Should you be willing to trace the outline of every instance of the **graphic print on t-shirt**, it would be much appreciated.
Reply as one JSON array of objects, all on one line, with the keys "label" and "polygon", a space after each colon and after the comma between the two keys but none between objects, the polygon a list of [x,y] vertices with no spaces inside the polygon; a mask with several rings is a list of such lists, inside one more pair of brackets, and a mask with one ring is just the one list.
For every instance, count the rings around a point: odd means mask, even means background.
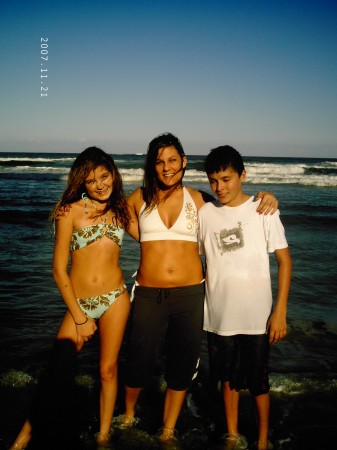
[{"label": "graphic print on t-shirt", "polygon": [[241,226],[241,222],[238,222],[238,226],[236,228],[228,229],[223,229],[218,233],[214,232],[217,243],[221,255],[227,252],[234,251],[238,250],[244,246],[244,242],[243,233]]}]

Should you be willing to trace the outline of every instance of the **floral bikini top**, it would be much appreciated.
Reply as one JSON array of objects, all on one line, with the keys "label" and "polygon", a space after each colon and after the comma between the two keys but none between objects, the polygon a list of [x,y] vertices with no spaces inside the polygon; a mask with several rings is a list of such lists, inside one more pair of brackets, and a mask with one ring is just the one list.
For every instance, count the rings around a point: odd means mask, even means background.
[{"label": "floral bikini top", "polygon": [[70,244],[70,250],[72,251],[79,250],[97,241],[105,236],[113,241],[121,248],[124,235],[124,229],[120,227],[113,224],[108,224],[102,223],[100,224],[92,225],[73,231]]}]

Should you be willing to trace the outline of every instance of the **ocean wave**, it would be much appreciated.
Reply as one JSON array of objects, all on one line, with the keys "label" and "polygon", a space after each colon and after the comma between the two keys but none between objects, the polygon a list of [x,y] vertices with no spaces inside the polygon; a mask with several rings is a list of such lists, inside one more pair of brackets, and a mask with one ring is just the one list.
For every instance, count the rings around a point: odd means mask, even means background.
[{"label": "ocean wave", "polygon": [[133,182],[141,184],[143,180],[144,172],[145,171],[141,168],[137,168],[139,169],[121,169],[119,170],[122,177],[123,182],[128,183]]},{"label": "ocean wave", "polygon": [[[337,187],[337,171],[335,176],[327,174],[323,172],[319,174],[315,173],[306,175],[304,168],[298,165],[289,165],[291,166],[277,165],[273,164],[269,169],[266,164],[261,167],[247,166],[247,172],[246,183],[254,185],[259,184],[292,184],[308,186],[327,187]],[[208,177],[203,171],[193,170],[186,170],[184,178],[186,184],[191,183],[208,183]]]},{"label": "ocean wave", "polygon": [[[16,389],[25,387],[32,384],[37,384],[37,379],[22,370],[18,370],[12,369],[0,375],[0,387],[14,388]],[[75,377],[75,383],[83,388],[88,390],[92,390],[96,382],[92,375],[88,374],[80,374]]]},{"label": "ocean wave", "polygon": [[337,378],[321,377],[317,377],[317,373],[301,374],[292,373],[288,374],[280,374],[272,373],[270,376],[270,386],[271,392],[280,393],[284,393],[292,395],[299,395],[307,392],[328,393],[337,391]]},{"label": "ocean wave", "polygon": [[264,163],[245,163],[246,170],[248,174],[273,174],[275,175],[280,174],[284,175],[285,174],[304,174],[304,164],[298,164]]},{"label": "ocean wave", "polygon": [[66,162],[70,162],[74,161],[75,157],[69,158],[70,157],[60,158],[55,158],[33,157],[0,157],[0,165],[21,165],[24,163],[28,163],[32,164],[39,163],[44,162],[42,163],[49,162],[47,163],[56,162],[61,163]]},{"label": "ocean wave", "polygon": [[36,382],[32,376],[20,370],[10,370],[0,376],[0,386],[5,387],[20,388]]},{"label": "ocean wave", "polygon": [[[291,395],[301,395],[308,392],[313,393],[329,393],[337,391],[337,380],[335,377],[323,376],[317,377],[316,373],[299,374],[295,373],[282,374],[276,373],[270,373],[270,387],[271,393],[279,393]],[[29,374],[21,370],[16,370],[12,369],[0,375],[0,386],[15,389],[19,389],[32,384],[36,384],[37,380]],[[85,389],[92,390],[95,383],[94,378],[89,374],[82,373],[75,378],[75,383]]]},{"label": "ocean wave", "polygon": [[[258,161],[249,161],[245,163],[247,174],[246,183],[254,185],[259,184],[282,184],[287,185],[292,184],[306,186],[329,187],[337,187],[337,163],[333,161],[324,161],[311,163],[298,161],[283,161],[278,160],[264,162]],[[27,157],[14,157],[10,158],[0,158],[0,177],[14,177],[29,174],[37,179],[41,179],[47,175],[58,174],[67,176],[69,172],[71,164],[74,158],[70,157],[61,158]],[[116,155],[115,159],[125,183],[142,183],[144,171],[143,170],[143,159],[141,156],[127,155]],[[185,173],[184,180],[186,184],[192,183],[193,184],[199,183],[208,184],[208,180],[199,159],[195,158],[188,162],[188,168]]]},{"label": "ocean wave", "polygon": [[28,226],[32,227],[32,229],[40,228],[45,226],[45,222],[48,221],[48,218],[53,205],[43,205],[45,206],[38,205],[39,210],[34,206],[34,214],[32,214],[32,206],[17,206],[9,210],[2,209],[0,220],[0,224],[20,224],[24,223]]},{"label": "ocean wave", "polygon": [[33,172],[29,171],[25,172],[24,171],[11,173],[5,172],[0,172],[0,180],[9,180],[14,181],[18,180],[37,181],[39,182],[44,181],[61,181],[63,182],[67,180],[67,173],[63,173],[63,171],[59,171],[55,170],[56,171]]},{"label": "ocean wave", "polygon": [[303,176],[291,176],[287,175],[276,177],[278,176],[264,176],[258,175],[253,178],[247,176],[246,181],[247,184],[278,184],[297,185],[319,187],[328,187],[332,188],[337,187],[337,177],[325,176],[312,176],[304,178]]},{"label": "ocean wave", "polygon": [[[276,174],[274,173],[270,174],[257,173],[253,174],[248,174],[246,180],[246,184],[255,185],[266,185],[270,184],[285,185],[300,185],[305,186],[328,187],[332,188],[337,187],[337,176],[329,175],[311,175],[282,173]],[[40,167],[22,166],[20,169],[16,168],[7,169],[6,171],[0,171],[0,179],[35,179],[41,181],[47,179],[58,180],[56,179],[64,180],[68,177],[69,168],[61,167]],[[139,168],[135,169],[119,169],[124,183],[134,183],[141,184],[143,180],[143,169]],[[208,185],[208,180],[206,174],[200,171],[192,170],[186,170],[184,177],[185,184],[194,184],[198,183],[204,185]]]},{"label": "ocean wave", "polygon": [[289,327],[289,333],[292,332],[299,334],[303,336],[318,336],[320,339],[328,333],[331,335],[334,340],[337,340],[337,324],[332,310],[329,318],[324,320],[314,320],[314,321],[306,319],[295,320],[295,319],[290,320]]},{"label": "ocean wave", "polygon": [[246,182],[253,184],[297,184],[306,186],[329,187],[337,187],[337,165],[333,162],[326,161],[319,164],[311,165],[300,163],[293,164],[265,163],[250,163],[246,164],[247,175]]},{"label": "ocean wave", "polygon": [[308,167],[310,168],[305,168],[305,172],[306,174],[329,175],[337,175],[337,167]]},{"label": "ocean wave", "polygon": [[10,168],[3,173],[23,173],[27,172],[38,173],[59,173],[68,174],[69,172],[69,168],[65,167],[42,166],[35,166],[21,165],[23,166]]}]

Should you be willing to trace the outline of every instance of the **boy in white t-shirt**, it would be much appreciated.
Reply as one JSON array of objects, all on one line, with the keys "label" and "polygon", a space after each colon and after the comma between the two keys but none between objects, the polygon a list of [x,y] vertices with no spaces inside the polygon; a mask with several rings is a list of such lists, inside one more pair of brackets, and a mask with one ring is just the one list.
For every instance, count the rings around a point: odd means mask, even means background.
[{"label": "boy in white t-shirt", "polygon": [[[206,158],[205,167],[212,190],[219,200],[205,204],[199,211],[199,236],[201,253],[205,253],[207,266],[204,329],[208,332],[211,364],[214,364],[220,379],[223,383],[223,393],[228,433],[224,436],[226,448],[247,449],[247,440],[238,433],[239,390],[248,388],[254,397],[258,415],[258,437],[256,445],[258,450],[266,450],[273,447],[268,438],[270,399],[269,395],[268,362],[270,344],[276,343],[286,335],[286,313],[292,266],[290,254],[278,210],[274,215],[262,215],[256,214],[258,203],[250,196],[243,192],[242,187],[246,174],[242,157],[236,150],[229,146],[222,146],[212,150]],[[275,252],[278,266],[278,293],[274,309],[272,311],[272,295],[269,264],[269,254]]]}]

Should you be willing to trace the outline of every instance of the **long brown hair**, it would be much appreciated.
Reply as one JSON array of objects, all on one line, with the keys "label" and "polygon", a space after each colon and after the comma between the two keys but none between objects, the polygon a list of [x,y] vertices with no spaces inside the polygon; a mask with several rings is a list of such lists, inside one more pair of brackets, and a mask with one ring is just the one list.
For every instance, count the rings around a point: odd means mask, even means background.
[{"label": "long brown hair", "polygon": [[86,193],[85,181],[91,171],[96,169],[97,167],[102,166],[111,173],[113,180],[113,187],[112,192],[104,209],[97,215],[103,215],[110,210],[114,212],[115,216],[116,222],[127,228],[130,221],[127,205],[124,193],[122,179],[118,170],[112,157],[97,147],[89,147],[78,155],[73,164],[68,175],[67,186],[59,201],[54,208],[51,214],[51,219],[53,222],[63,215],[67,210],[71,204],[81,199],[83,194]]},{"label": "long brown hair", "polygon": [[[142,192],[146,207],[150,210],[154,208],[159,203],[158,194],[159,188],[156,170],[156,162],[158,157],[158,153],[160,149],[171,146],[175,148],[182,159],[185,157],[185,152],[179,139],[171,133],[165,133],[155,137],[149,144],[144,169],[144,175]],[[165,198],[169,196],[178,188],[182,185],[182,179],[169,189]],[[183,176],[185,172],[185,168],[182,167]]]}]

